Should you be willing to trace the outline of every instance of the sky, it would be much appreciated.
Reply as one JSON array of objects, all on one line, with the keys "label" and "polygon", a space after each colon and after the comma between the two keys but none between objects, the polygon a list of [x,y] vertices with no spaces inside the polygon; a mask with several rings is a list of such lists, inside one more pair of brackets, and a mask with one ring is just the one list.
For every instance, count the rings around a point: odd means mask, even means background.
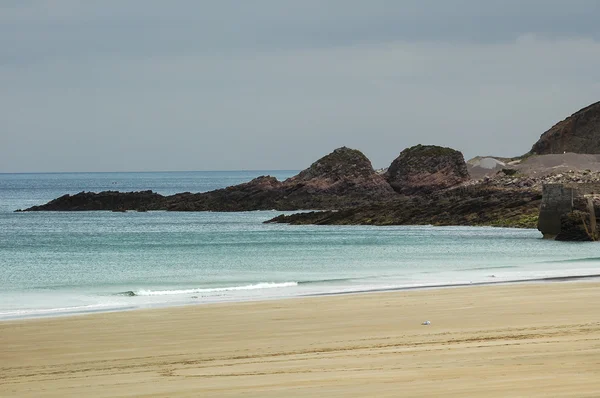
[{"label": "sky", "polygon": [[448,146],[462,151],[466,159],[479,155],[514,156],[527,152],[542,133],[572,113],[600,99],[600,0],[509,0],[499,1],[463,0],[170,0],[1,0],[0,5],[0,172],[235,170],[301,170],[341,145],[363,150],[376,168],[387,167],[404,148],[421,143]]}]

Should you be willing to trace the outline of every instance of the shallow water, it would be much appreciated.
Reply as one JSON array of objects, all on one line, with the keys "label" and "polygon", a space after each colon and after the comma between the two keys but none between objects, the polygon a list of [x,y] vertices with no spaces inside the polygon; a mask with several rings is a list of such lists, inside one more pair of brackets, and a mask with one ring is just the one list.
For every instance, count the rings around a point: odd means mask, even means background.
[{"label": "shallow water", "polygon": [[124,191],[152,189],[163,194],[205,191],[243,182],[262,174],[272,174],[283,180],[294,172],[263,172],[113,173],[33,174],[0,174],[0,319],[200,303],[278,298],[317,294],[438,285],[505,281],[600,273],[600,258],[596,243],[564,243],[542,240],[539,231],[494,228],[410,226],[386,227],[356,226],[297,226],[262,224],[282,212],[275,211],[234,213],[114,212],[67,212],[13,213],[15,209],[42,203],[66,193],[112,189]]}]

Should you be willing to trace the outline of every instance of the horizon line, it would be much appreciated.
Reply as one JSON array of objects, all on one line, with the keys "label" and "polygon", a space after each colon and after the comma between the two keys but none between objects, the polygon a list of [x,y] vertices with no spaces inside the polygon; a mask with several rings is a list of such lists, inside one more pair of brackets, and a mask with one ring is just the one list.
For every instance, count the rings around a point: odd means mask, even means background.
[{"label": "horizon line", "polygon": [[35,171],[29,172],[0,172],[0,175],[37,174],[100,174],[123,173],[195,173],[200,172],[215,173],[238,172],[295,172],[302,171],[298,169],[243,169],[237,170],[231,169],[233,170],[161,170],[139,171],[49,171],[39,172]]}]

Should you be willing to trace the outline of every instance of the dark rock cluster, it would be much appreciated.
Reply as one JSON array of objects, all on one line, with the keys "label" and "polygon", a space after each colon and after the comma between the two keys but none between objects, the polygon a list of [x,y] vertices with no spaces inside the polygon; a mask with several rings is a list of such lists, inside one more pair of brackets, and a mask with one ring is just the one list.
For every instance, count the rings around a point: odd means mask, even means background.
[{"label": "dark rock cluster", "polygon": [[73,195],[64,195],[51,201],[44,205],[32,207],[24,211],[62,211],[66,210],[73,211],[83,211],[106,210],[118,211],[134,209],[143,211],[146,210],[154,210],[158,208],[157,204],[162,202],[165,198],[161,195],[150,191],[129,192],[105,191],[100,193],[87,192],[83,192]]}]

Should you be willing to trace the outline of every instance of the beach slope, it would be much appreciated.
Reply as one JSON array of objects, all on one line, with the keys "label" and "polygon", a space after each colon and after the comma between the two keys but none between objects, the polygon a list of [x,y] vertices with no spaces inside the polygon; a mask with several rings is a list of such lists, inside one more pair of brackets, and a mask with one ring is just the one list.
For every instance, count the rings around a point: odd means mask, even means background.
[{"label": "beach slope", "polygon": [[[147,310],[0,323],[0,397],[161,397],[229,397],[340,396],[497,397],[516,396],[539,397],[593,397],[600,391],[600,282],[492,286],[364,294]],[[420,325],[425,320],[431,320],[431,326]]]}]

